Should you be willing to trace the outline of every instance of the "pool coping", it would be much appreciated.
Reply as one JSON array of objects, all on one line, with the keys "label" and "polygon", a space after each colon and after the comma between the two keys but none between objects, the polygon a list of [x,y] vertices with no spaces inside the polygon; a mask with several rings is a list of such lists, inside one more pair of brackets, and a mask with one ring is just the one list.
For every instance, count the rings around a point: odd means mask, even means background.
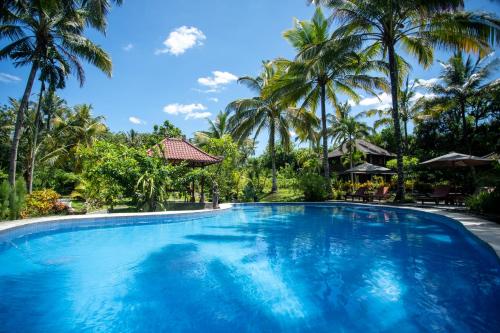
[{"label": "pool coping", "polygon": [[53,216],[49,216],[9,221],[0,221],[0,234],[11,230],[30,225],[37,224],[41,224],[51,222],[61,222],[71,220],[79,221],[92,219],[107,218],[141,217],[160,216],[171,216],[193,214],[214,213],[232,208],[232,204],[228,203],[221,204],[219,209],[184,210],[178,211],[153,212],[127,213],[109,213],[89,214],[75,215]]},{"label": "pool coping", "polygon": [[[453,212],[434,207],[430,208],[401,205],[373,204],[339,201],[328,201],[326,202],[310,202],[304,204],[329,204],[333,205],[337,204],[350,205],[373,207],[381,207],[412,210],[434,214],[447,217],[458,222],[474,235],[491,247],[500,259],[500,225],[496,223],[474,216],[462,213]],[[220,205],[220,209],[215,210],[211,209],[159,212],[133,213],[111,213],[79,215],[51,216],[11,221],[4,221],[0,222],[0,234],[5,232],[25,226],[35,224],[51,222],[74,220],[79,221],[89,219],[118,217],[131,217],[138,216],[142,217],[153,216],[169,216],[191,214],[217,212],[223,210],[227,210],[235,206],[246,204],[237,203],[225,203]],[[250,203],[256,205],[288,204],[302,204],[299,202],[273,202],[267,203],[264,202],[260,203]]]}]

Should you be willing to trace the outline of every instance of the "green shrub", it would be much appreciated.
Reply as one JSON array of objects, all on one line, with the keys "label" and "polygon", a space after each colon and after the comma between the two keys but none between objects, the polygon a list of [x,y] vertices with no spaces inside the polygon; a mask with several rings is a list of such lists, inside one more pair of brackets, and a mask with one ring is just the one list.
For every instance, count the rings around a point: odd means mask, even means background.
[{"label": "green shrub", "polygon": [[9,197],[9,217],[12,221],[21,217],[21,213],[24,207],[25,202],[26,190],[26,183],[23,178],[17,178],[14,190],[11,189]]},{"label": "green shrub", "polygon": [[24,207],[25,202],[26,190],[26,184],[24,179],[20,178],[16,180],[16,184],[14,189],[11,188],[7,180],[3,181],[0,186],[0,220],[9,219],[13,220],[17,219],[21,217],[21,213]]},{"label": "green shrub", "polygon": [[297,185],[297,189],[301,191],[304,195],[304,201],[322,201],[327,199],[328,195],[326,188],[326,183],[323,177],[315,173],[303,173],[298,178]]},{"label": "green shrub", "polygon": [[30,194],[26,196],[26,207],[22,214],[24,218],[25,217],[32,217],[48,215],[58,213],[65,211],[65,205],[58,202],[60,195],[53,190],[49,189],[34,191]]},{"label": "green shrub", "polygon": [[243,190],[243,201],[248,202],[257,202],[258,200],[258,194],[256,189],[252,181],[249,181],[245,186]]},{"label": "green shrub", "polygon": [[10,188],[9,184],[7,180],[5,180],[1,183],[0,188],[0,220],[7,219],[9,216],[9,206]]},{"label": "green shrub", "polygon": [[496,190],[490,193],[486,192],[482,192],[467,199],[466,203],[470,210],[476,212],[484,214],[491,214],[500,215],[500,189],[497,188]]}]

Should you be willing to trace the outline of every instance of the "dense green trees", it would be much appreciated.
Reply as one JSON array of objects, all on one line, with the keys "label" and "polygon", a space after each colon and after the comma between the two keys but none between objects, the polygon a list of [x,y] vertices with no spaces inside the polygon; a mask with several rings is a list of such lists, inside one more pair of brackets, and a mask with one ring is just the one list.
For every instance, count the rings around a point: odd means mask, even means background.
[{"label": "dense green trees", "polygon": [[[87,7],[89,11],[78,10],[78,6],[69,6],[63,1],[14,1],[3,8],[6,12],[0,21],[0,31],[2,31],[1,37],[11,40],[0,51],[0,60],[10,57],[17,66],[29,65],[31,68],[24,93],[19,105],[10,154],[9,179],[11,186],[15,185],[18,149],[23,129],[24,117],[33,85],[39,70],[41,70],[42,78],[46,72],[52,72],[61,80],[73,71],[82,85],[84,81],[84,71],[79,59],[84,59],[97,67],[107,74],[111,75],[112,64],[108,55],[99,47],[84,36],[85,24],[90,21],[97,23],[97,17],[93,11],[100,9],[94,6]],[[47,70],[50,64],[55,68]]]},{"label": "dense green trees", "polygon": [[307,127],[302,124],[309,124],[314,122],[314,116],[303,109],[294,109],[292,102],[281,99],[275,96],[264,95],[264,91],[270,84],[272,79],[277,75],[280,69],[275,63],[269,62],[264,62],[262,74],[256,78],[248,77],[242,77],[238,81],[253,90],[257,95],[252,98],[239,99],[230,103],[227,107],[227,112],[235,112],[229,122],[232,133],[235,139],[240,142],[246,139],[251,135],[257,137],[261,130],[267,129],[269,137],[269,141],[268,146],[271,153],[272,167],[272,192],[277,192],[277,173],[275,159],[275,151],[276,139],[279,138],[282,144],[287,147],[290,143],[290,132],[293,124],[303,129]]},{"label": "dense green trees", "polygon": [[401,143],[400,117],[398,92],[405,61],[398,53],[400,49],[411,55],[416,57],[419,63],[426,67],[430,66],[433,62],[434,47],[436,46],[451,50],[460,49],[482,53],[490,51],[490,43],[498,43],[500,39],[499,20],[486,13],[471,13],[462,11],[464,1],[458,0],[443,0],[439,1],[417,0],[313,0],[314,3],[323,3],[332,8],[333,12],[332,16],[341,24],[340,30],[349,36],[358,35],[368,44],[366,52],[374,55],[378,54],[389,63],[387,68],[391,85],[393,127],[395,132],[398,167],[398,178],[397,199],[401,201],[404,197],[403,151]]},{"label": "dense green trees", "polygon": [[456,133],[457,137],[461,137],[461,142],[464,150],[459,150],[468,153],[472,153],[473,134],[480,122],[492,116],[495,111],[495,107],[494,102],[498,106],[500,90],[500,80],[491,80],[491,76],[500,63],[499,58],[491,59],[491,56],[482,59],[478,57],[475,61],[470,55],[465,60],[461,52],[452,57],[445,63],[441,63],[443,69],[438,81],[428,86],[428,90],[435,96],[427,101],[426,109],[428,114],[432,116],[442,112],[452,111],[455,115],[454,124],[461,128],[461,133]]},{"label": "dense green trees", "polygon": [[335,108],[339,108],[339,92],[358,102],[359,98],[356,88],[372,92],[376,89],[385,89],[386,85],[384,80],[367,74],[371,70],[377,69],[380,63],[371,61],[369,54],[361,53],[362,39],[357,36],[347,36],[339,35],[337,31],[330,33],[330,22],[324,17],[320,8],[318,7],[311,21],[296,21],[294,28],[285,32],[284,36],[294,47],[298,53],[294,61],[279,59],[275,61],[283,68],[282,75],[277,75],[266,89],[266,93],[279,99],[293,103],[302,102],[302,108],[308,108],[314,113],[319,104],[320,109],[323,167],[324,176],[328,187],[330,175],[328,160],[327,113],[326,104],[328,100]]},{"label": "dense green trees", "polygon": [[[70,106],[57,95],[57,90],[64,88],[68,75],[74,74],[82,85],[84,80],[83,59],[110,75],[112,63],[105,52],[85,37],[86,27],[93,27],[102,33],[106,27],[106,16],[111,3],[122,4],[119,0],[31,1],[3,1],[0,7],[0,37],[4,43],[0,52],[0,59],[9,59],[17,66],[32,66],[23,97],[0,107],[0,196],[0,218],[18,217],[24,198],[24,180],[19,180],[13,188],[14,179],[25,179],[28,191],[50,188],[61,194],[83,199],[89,208],[107,205],[111,208],[126,198],[140,210],[160,210],[168,200],[196,200],[195,189],[201,202],[216,189],[225,201],[242,200],[258,201],[268,196],[279,199],[278,187],[287,194],[286,200],[322,200],[341,189],[340,181],[335,180],[332,190],[328,160],[329,138],[337,146],[345,144],[349,151],[347,164],[351,167],[365,158],[355,151],[355,139],[364,138],[399,154],[387,165],[398,170],[396,200],[403,200],[405,175],[410,175],[410,183],[445,181],[450,177],[465,185],[469,175],[422,171],[417,162],[453,150],[481,155],[500,150],[500,85],[498,79],[492,79],[499,61],[485,56],[499,40],[499,21],[491,15],[463,12],[462,1],[376,0],[317,0],[332,10],[332,18],[325,17],[319,7],[310,21],[297,21],[283,36],[295,48],[296,56],[291,60],[281,58],[264,62],[260,76],[239,78],[239,82],[253,91],[254,97],[234,100],[213,119],[208,119],[207,130],[195,132],[191,142],[211,154],[222,158],[222,162],[202,169],[192,169],[182,165],[169,165],[159,156],[148,156],[146,151],[167,137],[185,137],[180,129],[167,120],[146,134],[134,131],[114,133],[107,128],[103,117],[94,115],[90,104]],[[441,47],[455,54],[443,65],[441,76],[432,84],[423,87],[410,74],[403,53],[414,57],[426,68],[434,62],[434,47]],[[391,92],[392,106],[384,109],[366,110],[357,115],[350,115],[350,107],[361,99],[361,94],[377,95]],[[259,134],[266,134],[266,148],[261,156],[254,157]],[[359,119],[365,116],[374,117],[375,133]],[[496,184],[494,172],[478,179],[486,185]],[[38,94],[31,94],[39,81]],[[426,89],[427,98],[419,98]]]}]

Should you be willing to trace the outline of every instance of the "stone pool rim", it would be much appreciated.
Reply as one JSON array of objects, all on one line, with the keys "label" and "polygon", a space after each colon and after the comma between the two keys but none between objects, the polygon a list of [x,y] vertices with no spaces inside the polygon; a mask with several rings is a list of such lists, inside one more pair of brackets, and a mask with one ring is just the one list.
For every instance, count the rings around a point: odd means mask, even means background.
[{"label": "stone pool rim", "polygon": [[220,204],[220,209],[216,210],[210,209],[177,211],[132,213],[111,213],[77,215],[51,216],[10,221],[0,221],[0,236],[5,236],[14,230],[18,231],[23,228],[36,225],[42,227],[47,224],[58,222],[73,222],[76,224],[87,220],[104,219],[102,220],[136,217],[175,217],[205,215],[210,215],[219,212],[228,210],[234,207],[255,206],[290,205],[311,205],[334,206],[351,206],[377,208],[388,208],[392,210],[412,211],[422,213],[431,216],[436,216],[441,218],[439,222],[443,222],[443,217],[454,222],[456,228],[469,233],[500,259],[500,225],[469,214],[448,211],[434,207],[430,208],[425,207],[386,205],[388,204],[373,204],[339,201],[329,201],[325,202],[268,202],[246,203],[228,203]]}]

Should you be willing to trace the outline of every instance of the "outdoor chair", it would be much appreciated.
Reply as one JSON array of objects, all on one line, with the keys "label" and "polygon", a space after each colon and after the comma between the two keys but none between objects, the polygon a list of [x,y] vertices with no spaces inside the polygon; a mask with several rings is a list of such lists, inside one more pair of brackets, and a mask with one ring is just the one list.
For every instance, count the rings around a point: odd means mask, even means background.
[{"label": "outdoor chair", "polygon": [[375,192],[369,196],[369,198],[372,202],[375,199],[379,200],[377,201],[387,200],[390,196],[389,187],[387,186],[380,186]]},{"label": "outdoor chair", "polygon": [[432,193],[428,195],[422,196],[417,197],[416,200],[421,202],[423,205],[425,201],[429,202],[433,202],[437,205],[438,205],[440,201],[444,200],[446,203],[449,199],[450,187],[448,186],[438,186],[436,187],[435,187]]},{"label": "outdoor chair", "polygon": [[352,198],[352,200],[353,202],[355,198],[357,198],[365,200],[366,195],[365,193],[367,189],[366,187],[359,187],[354,193],[350,193],[345,195],[345,200],[349,199],[347,198]]}]

